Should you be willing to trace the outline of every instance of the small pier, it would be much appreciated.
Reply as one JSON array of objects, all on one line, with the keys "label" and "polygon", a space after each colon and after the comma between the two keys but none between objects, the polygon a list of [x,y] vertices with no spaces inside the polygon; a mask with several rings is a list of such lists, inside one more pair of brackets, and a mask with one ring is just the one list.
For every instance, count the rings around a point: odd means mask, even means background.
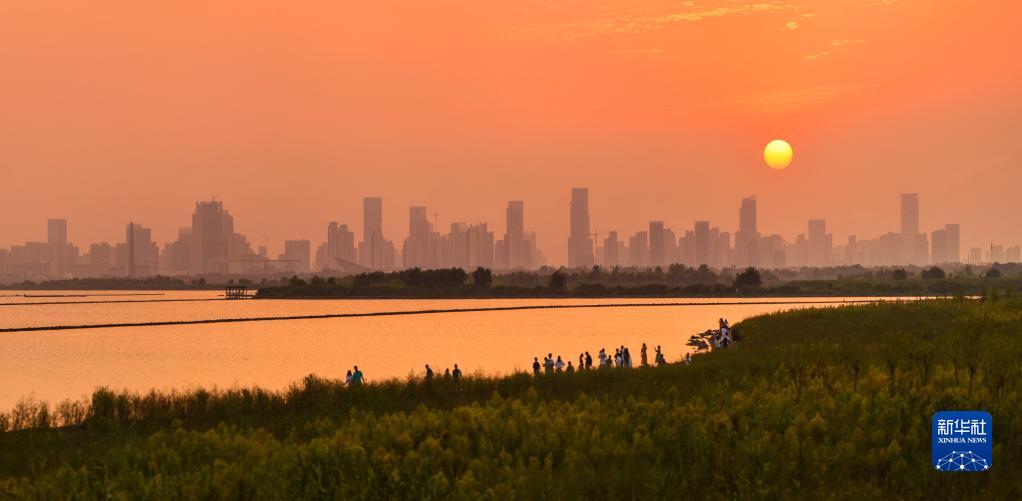
[{"label": "small pier", "polygon": [[246,286],[226,286],[224,297],[228,300],[249,299],[253,299],[254,295],[250,294]]}]

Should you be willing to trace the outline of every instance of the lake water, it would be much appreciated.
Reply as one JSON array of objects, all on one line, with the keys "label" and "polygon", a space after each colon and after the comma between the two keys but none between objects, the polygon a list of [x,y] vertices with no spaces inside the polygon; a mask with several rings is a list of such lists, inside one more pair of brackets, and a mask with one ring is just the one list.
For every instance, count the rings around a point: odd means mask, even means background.
[{"label": "lake water", "polygon": [[[420,374],[427,362],[439,373],[456,363],[467,373],[506,374],[518,370],[530,370],[533,357],[552,353],[577,363],[580,352],[589,351],[595,359],[598,349],[627,345],[637,365],[641,343],[648,343],[650,361],[655,345],[661,345],[669,361],[678,359],[689,349],[685,344],[693,333],[716,327],[719,316],[736,323],[746,317],[790,308],[826,306],[810,304],[761,304],[594,308],[471,312],[394,316],[0,333],[0,409],[9,409],[24,395],[54,403],[61,400],[86,398],[98,386],[137,391],[246,386],[281,389],[311,373],[338,379],[353,365],[359,365],[369,381]],[[20,292],[0,291],[0,328],[332,314],[435,309],[565,304],[740,302],[750,299],[509,299],[462,300],[212,300],[223,293],[202,291],[133,293],[99,292],[32,292],[56,297],[23,297]],[[858,299],[854,298],[775,298],[754,301],[781,302]],[[200,298],[205,301],[162,301]]]}]

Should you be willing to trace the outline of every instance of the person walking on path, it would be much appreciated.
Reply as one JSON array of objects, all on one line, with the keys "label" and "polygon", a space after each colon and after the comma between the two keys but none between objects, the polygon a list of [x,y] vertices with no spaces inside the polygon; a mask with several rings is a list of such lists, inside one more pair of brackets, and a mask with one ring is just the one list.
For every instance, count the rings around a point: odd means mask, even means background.
[{"label": "person walking on path", "polygon": [[353,367],[354,371],[352,374],[351,385],[354,386],[361,386],[365,381],[364,375],[357,365]]},{"label": "person walking on path", "polygon": [[561,356],[558,356],[555,364],[555,368],[556,372],[562,372],[562,371],[564,367],[564,363],[561,358]]},{"label": "person walking on path", "polygon": [[544,364],[545,373],[549,375],[553,373],[554,365],[554,361],[552,355],[552,353],[548,353],[548,355],[545,359]]},{"label": "person walking on path", "polygon": [[585,353],[585,362],[584,366],[587,370],[592,368],[592,364],[593,360],[589,352],[587,350]]},{"label": "person walking on path", "polygon": [[647,367],[648,365],[647,352],[647,347],[646,343],[642,343],[641,350],[640,349],[641,365],[643,367]]},{"label": "person walking on path", "polygon": [[538,357],[534,357],[534,361],[532,365],[533,369],[534,376],[538,377],[540,375],[541,365],[539,361],[538,362]]},{"label": "person walking on path", "polygon": [[345,386],[350,386],[352,383],[352,371],[348,370],[346,374],[345,380],[344,383]]},{"label": "person walking on path", "polygon": [[454,369],[452,373],[453,378],[457,381],[461,379],[462,377],[462,372],[458,366],[458,364],[454,364]]},{"label": "person walking on path", "polygon": [[434,375],[433,371],[427,363],[425,366],[425,373],[424,380],[427,382],[431,381]]}]

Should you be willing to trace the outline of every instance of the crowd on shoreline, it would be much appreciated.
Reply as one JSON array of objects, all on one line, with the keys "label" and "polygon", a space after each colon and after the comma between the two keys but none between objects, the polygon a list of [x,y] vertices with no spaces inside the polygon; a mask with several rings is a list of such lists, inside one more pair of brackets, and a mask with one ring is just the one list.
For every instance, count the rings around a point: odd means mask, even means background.
[{"label": "crowd on shoreline", "polygon": [[[557,373],[572,373],[589,370],[607,368],[634,368],[631,352],[628,347],[621,345],[616,348],[613,356],[608,355],[605,348],[600,349],[595,360],[587,350],[578,355],[578,364],[574,365],[574,360],[564,361],[560,355],[547,354],[541,363],[536,356],[532,363],[532,374],[537,377]],[[725,349],[734,343],[733,334],[727,319],[720,318],[718,322],[718,329],[711,331],[710,343],[714,349]],[[348,370],[344,382],[345,386],[360,386],[366,383],[365,375],[355,365],[352,370]],[[462,380],[463,373],[458,364],[454,364],[454,369],[446,368],[441,376],[445,379]],[[661,345],[656,345],[651,366],[661,367],[667,364]],[[641,343],[639,367],[650,367],[647,343]],[[429,382],[437,376],[430,364],[424,364],[423,381]],[[691,353],[686,353],[681,362],[688,366],[692,361]]]}]

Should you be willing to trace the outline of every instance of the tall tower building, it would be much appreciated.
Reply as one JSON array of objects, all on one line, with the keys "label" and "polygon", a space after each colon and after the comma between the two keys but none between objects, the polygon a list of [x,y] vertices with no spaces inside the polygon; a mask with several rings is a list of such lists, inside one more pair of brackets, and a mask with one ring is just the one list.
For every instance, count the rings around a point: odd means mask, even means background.
[{"label": "tall tower building", "polygon": [[757,225],[757,201],[753,195],[742,199],[739,214],[739,228],[735,234],[734,262],[739,267],[754,266],[758,265],[758,253],[759,235]]},{"label": "tall tower building", "polygon": [[617,266],[620,264],[618,235],[616,231],[609,231],[604,241],[603,250],[604,254],[603,259],[604,266],[612,268]]},{"label": "tall tower building", "polygon": [[568,242],[568,266],[573,268],[578,267],[592,267],[594,263],[593,245],[590,224],[588,188],[573,188],[571,193],[570,216],[570,234]]},{"label": "tall tower building", "polygon": [[808,265],[816,267],[823,266],[827,266],[831,264],[832,247],[832,236],[826,233],[826,224],[825,220],[819,219],[808,221]]},{"label": "tall tower building", "polygon": [[427,208],[423,206],[414,206],[409,208],[409,235],[405,242],[403,253],[404,266],[407,268],[418,267],[428,268],[436,266],[431,257],[431,238],[432,230],[428,218]]},{"label": "tall tower building", "polygon": [[524,205],[523,201],[509,201],[506,210],[506,233],[504,239],[504,243],[506,255],[506,264],[510,269],[529,268],[533,265],[527,261],[524,221]]},{"label": "tall tower building", "polygon": [[47,242],[49,250],[50,260],[50,272],[51,276],[57,277],[63,274],[68,268],[68,228],[66,219],[49,219],[47,222]]},{"label": "tall tower building", "polygon": [[661,221],[651,221],[648,226],[649,248],[649,264],[651,267],[664,266],[667,260],[667,256],[665,256],[666,244],[666,237],[664,229],[664,223]]},{"label": "tall tower building", "polygon": [[192,237],[191,270],[193,274],[218,273],[226,273],[229,256],[229,243],[233,234],[233,218],[228,212],[224,210],[222,202],[213,200],[208,202],[197,202],[192,219]]},{"label": "tall tower building", "polygon": [[710,266],[713,261],[711,258],[711,246],[710,225],[709,221],[696,221],[694,227],[694,260],[693,265],[697,267],[704,264]]},{"label": "tall tower building", "polygon": [[923,260],[920,259],[920,251],[926,252],[926,249],[919,249],[919,203],[918,194],[914,193],[905,193],[900,196],[900,262],[904,264],[923,264]]},{"label": "tall tower building", "polygon": [[363,202],[363,239],[359,246],[359,264],[372,269],[381,269],[387,266],[386,260],[388,248],[383,232],[382,197],[364,197]]}]

